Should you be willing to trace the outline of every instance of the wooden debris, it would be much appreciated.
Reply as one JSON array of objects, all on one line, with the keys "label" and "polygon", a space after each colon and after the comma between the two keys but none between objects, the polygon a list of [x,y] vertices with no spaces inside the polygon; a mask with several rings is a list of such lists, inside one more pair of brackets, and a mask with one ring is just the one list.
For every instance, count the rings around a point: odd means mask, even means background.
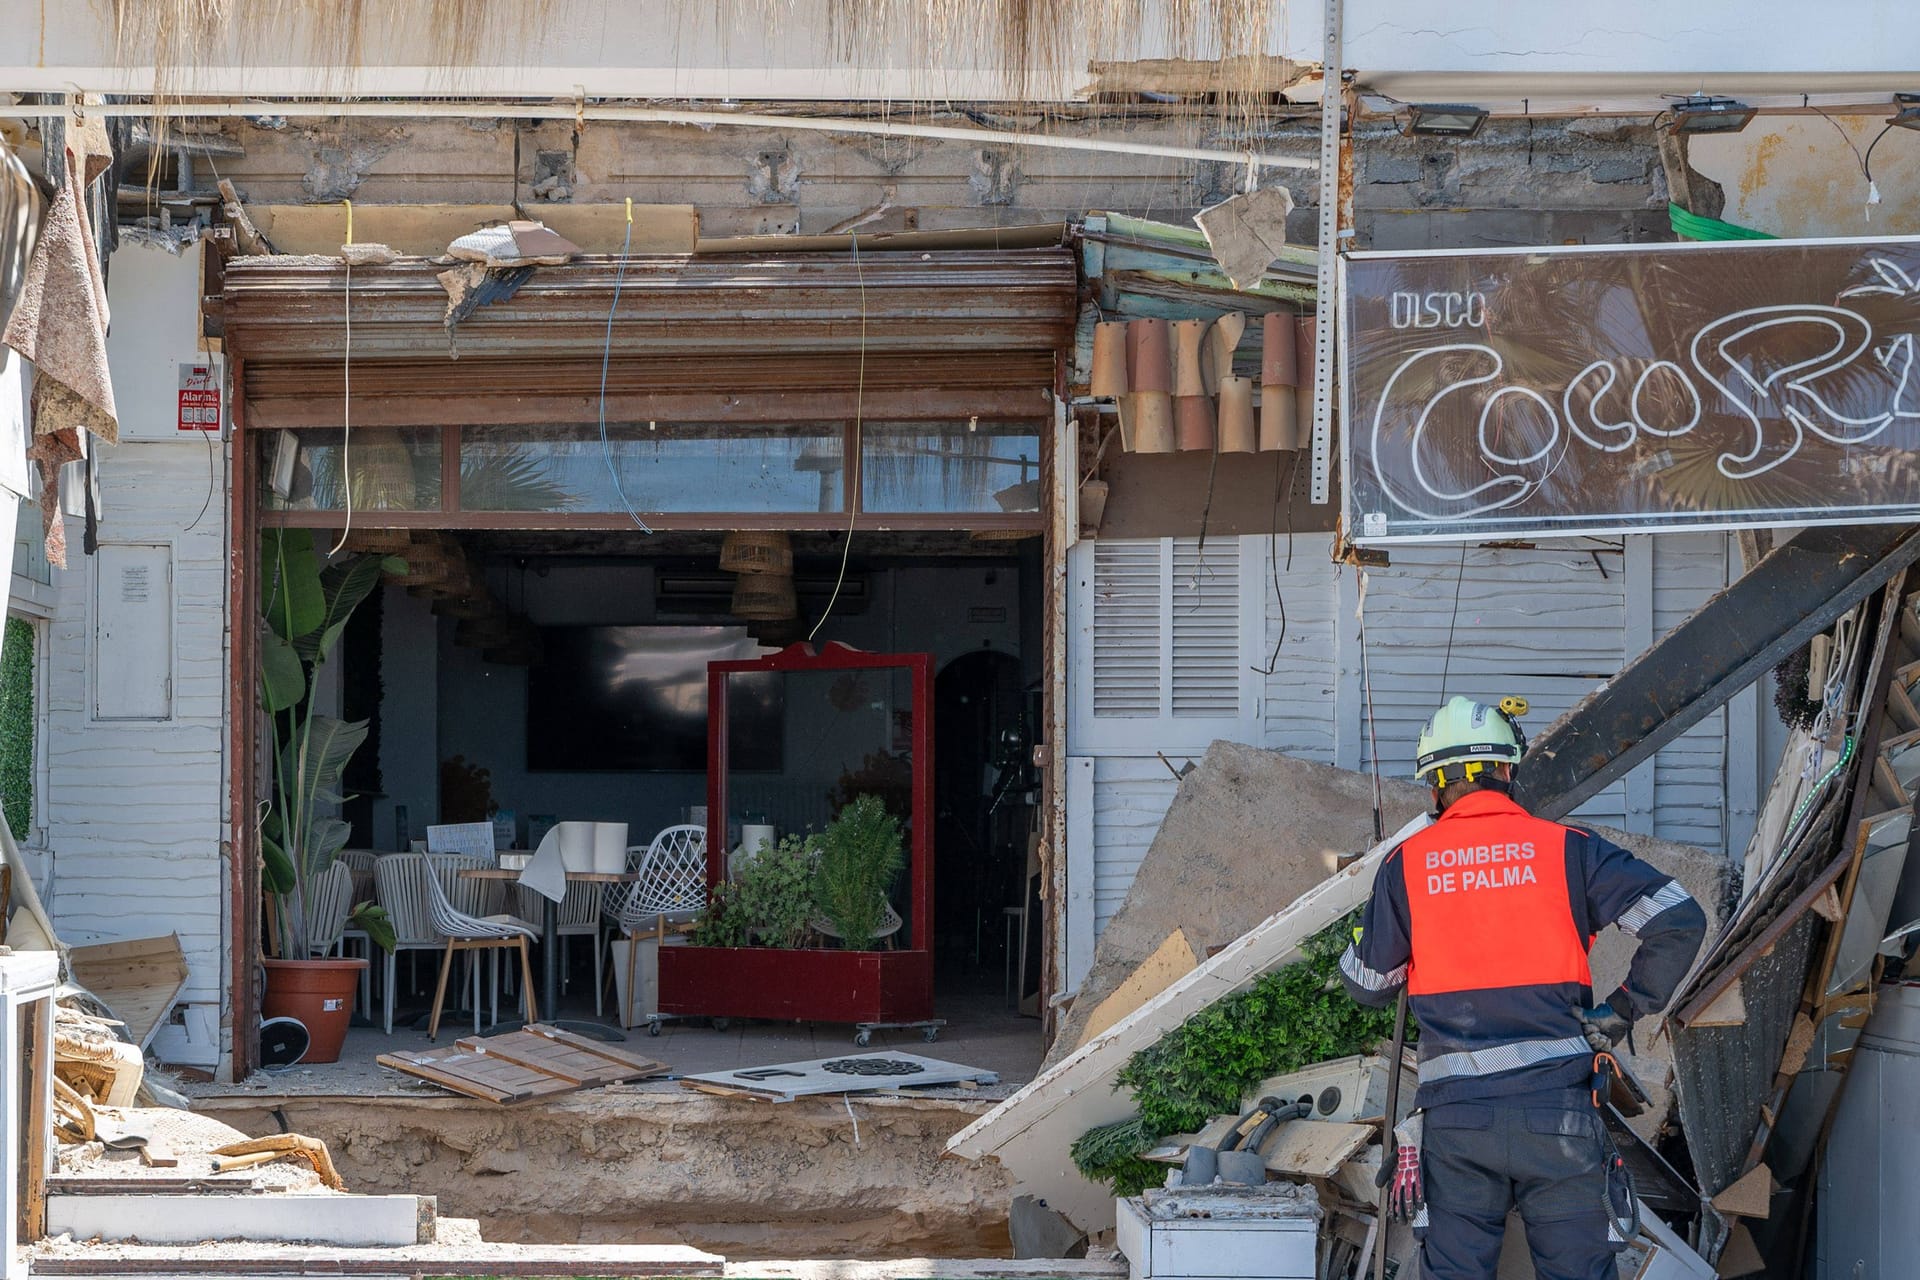
[{"label": "wooden debris", "polygon": [[183,950],[176,933],[158,937],[116,941],[72,948],[69,961],[74,982],[86,988],[113,1012],[113,1016],[125,1024],[132,1042],[143,1050],[150,1045],[186,982],[188,974]]},{"label": "wooden debris", "polygon": [[298,1159],[308,1164],[328,1187],[337,1191],[345,1191],[345,1184],[332,1163],[327,1147],[323,1141],[297,1134],[279,1134],[229,1144],[212,1150],[214,1173],[221,1173],[283,1159]]},{"label": "wooden debris", "polygon": [[1198,966],[1203,960],[1183,929],[1176,928],[1117,988],[1092,1010],[1078,1043],[1083,1044],[1103,1033]]},{"label": "wooden debris", "polygon": [[222,212],[234,230],[235,244],[241,253],[251,256],[277,253],[275,246],[261,234],[237,194],[236,188],[230,180],[220,179],[217,184],[222,198]]},{"label": "wooden debris", "polygon": [[378,1063],[471,1097],[504,1105],[661,1075],[669,1069],[665,1064],[540,1023],[519,1030],[492,1037],[466,1037],[445,1048],[379,1055]]},{"label": "wooden debris", "polygon": [[1713,1197],[1712,1205],[1721,1212],[1746,1217],[1764,1219],[1769,1217],[1773,1183],[1768,1165],[1760,1163]]},{"label": "wooden debris", "polygon": [[1721,993],[1692,1022],[1692,1027],[1726,1027],[1744,1025],[1747,1017],[1741,980],[1737,979]]},{"label": "wooden debris", "polygon": [[1804,1067],[1815,1037],[1816,1028],[1810,1018],[1804,1013],[1798,1013],[1795,1017],[1786,1045],[1780,1070],[1781,1074],[1791,1076],[1799,1073]]},{"label": "wooden debris", "polygon": [[139,1149],[139,1156],[144,1165],[151,1168],[174,1168],[178,1166],[179,1160],[173,1149],[164,1142],[149,1138]]},{"label": "wooden debris", "polygon": [[1283,1123],[1266,1145],[1263,1154],[1269,1172],[1295,1177],[1332,1178],[1342,1165],[1363,1149],[1376,1132],[1368,1125],[1299,1119]]},{"label": "wooden debris", "polygon": [[1717,1264],[1716,1273],[1722,1280],[1731,1280],[1763,1270],[1767,1263],[1759,1251],[1745,1223],[1736,1223],[1733,1228],[1727,1244]]}]

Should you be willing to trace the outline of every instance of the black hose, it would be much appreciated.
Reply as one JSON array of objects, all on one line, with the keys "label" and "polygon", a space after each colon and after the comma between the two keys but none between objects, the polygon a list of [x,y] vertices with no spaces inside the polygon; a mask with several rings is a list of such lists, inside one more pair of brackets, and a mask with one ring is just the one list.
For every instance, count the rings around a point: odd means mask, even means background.
[{"label": "black hose", "polygon": [[[1256,1152],[1280,1123],[1309,1116],[1312,1111],[1311,1103],[1299,1102],[1284,1105],[1276,1097],[1264,1097],[1256,1106],[1253,1113],[1266,1112],[1266,1118],[1238,1145],[1240,1149]],[[1222,1150],[1235,1149],[1223,1144]],[[1237,1127],[1234,1135],[1230,1135],[1230,1141],[1238,1132]]]}]

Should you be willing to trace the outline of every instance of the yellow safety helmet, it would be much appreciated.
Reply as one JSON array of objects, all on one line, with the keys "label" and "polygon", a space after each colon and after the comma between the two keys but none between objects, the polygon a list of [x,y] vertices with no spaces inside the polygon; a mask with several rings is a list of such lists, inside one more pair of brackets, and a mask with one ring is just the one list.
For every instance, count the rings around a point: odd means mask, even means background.
[{"label": "yellow safety helmet", "polygon": [[1503,763],[1516,766],[1524,754],[1527,742],[1515,719],[1527,711],[1526,700],[1515,697],[1503,698],[1496,708],[1456,695],[1432,715],[1421,731],[1416,750],[1416,777],[1440,789],[1456,781],[1476,781],[1486,765]]}]

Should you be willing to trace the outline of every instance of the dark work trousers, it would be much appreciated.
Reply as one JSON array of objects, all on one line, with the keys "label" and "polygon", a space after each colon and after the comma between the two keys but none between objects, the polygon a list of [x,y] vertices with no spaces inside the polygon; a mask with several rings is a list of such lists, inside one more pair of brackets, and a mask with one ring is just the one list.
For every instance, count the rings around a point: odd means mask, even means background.
[{"label": "dark work trousers", "polygon": [[1538,1280],[1616,1280],[1616,1269],[1606,1210],[1602,1122],[1586,1091],[1560,1090],[1440,1105],[1425,1111],[1422,1157],[1428,1223],[1421,1232],[1421,1280],[1494,1280],[1509,1208],[1517,1207],[1523,1218]]}]

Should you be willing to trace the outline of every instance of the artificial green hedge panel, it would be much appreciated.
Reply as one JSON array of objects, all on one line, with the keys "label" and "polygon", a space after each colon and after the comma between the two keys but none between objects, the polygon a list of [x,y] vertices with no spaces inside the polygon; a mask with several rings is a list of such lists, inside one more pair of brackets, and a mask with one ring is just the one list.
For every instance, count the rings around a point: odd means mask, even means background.
[{"label": "artificial green hedge panel", "polygon": [[26,839],[31,823],[33,804],[35,634],[31,625],[20,618],[8,618],[0,648],[0,803],[4,805],[8,825],[16,839]]},{"label": "artificial green hedge panel", "polygon": [[1127,1195],[1160,1182],[1167,1169],[1138,1158],[1167,1135],[1197,1131],[1214,1115],[1238,1112],[1244,1092],[1264,1079],[1323,1061],[1369,1052],[1392,1035],[1392,1009],[1368,1009],[1352,1001],[1339,980],[1338,961],[1359,915],[1355,914],[1306,941],[1301,960],[1260,977],[1250,988],[1200,1011],[1148,1049],[1136,1053],[1117,1077],[1121,1086],[1131,1088],[1140,1113],[1132,1119],[1093,1129],[1074,1144],[1072,1155],[1086,1177],[1112,1183],[1118,1194]]}]

